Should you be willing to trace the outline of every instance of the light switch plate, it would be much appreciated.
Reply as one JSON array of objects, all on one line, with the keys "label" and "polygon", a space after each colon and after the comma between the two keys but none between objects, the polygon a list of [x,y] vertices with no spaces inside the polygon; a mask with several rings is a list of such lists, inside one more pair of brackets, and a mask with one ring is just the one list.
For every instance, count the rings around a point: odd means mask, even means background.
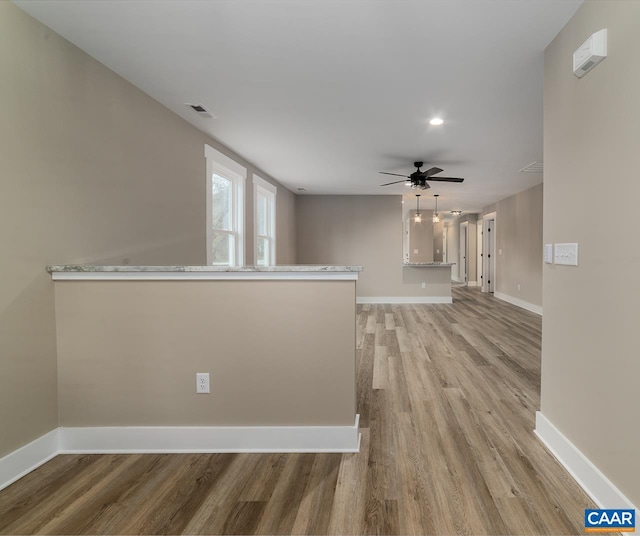
[{"label": "light switch plate", "polygon": [[545,244],[544,249],[544,262],[547,264],[553,264],[553,244]]},{"label": "light switch plate", "polygon": [[560,243],[554,245],[554,263],[560,265],[569,265],[578,266],[578,243]]}]

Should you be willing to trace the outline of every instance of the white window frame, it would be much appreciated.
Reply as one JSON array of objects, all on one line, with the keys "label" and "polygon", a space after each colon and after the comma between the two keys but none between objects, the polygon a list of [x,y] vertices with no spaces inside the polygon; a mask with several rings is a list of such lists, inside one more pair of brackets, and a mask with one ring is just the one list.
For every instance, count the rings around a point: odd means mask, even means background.
[{"label": "white window frame", "polygon": [[[269,244],[268,259],[267,265],[272,266],[276,264],[276,203],[277,187],[258,176],[253,174],[253,195],[254,205],[253,209],[254,219],[254,264],[257,265],[258,253],[258,238],[267,239]],[[258,235],[257,207],[258,193],[265,195],[268,201],[267,206],[267,235]]]},{"label": "white window frame", "polygon": [[212,179],[214,173],[228,179],[232,182],[231,223],[232,230],[227,233],[234,236],[232,257],[230,266],[242,266],[244,262],[244,240],[245,218],[244,210],[245,196],[245,183],[247,175],[247,169],[229,157],[209,145],[205,145],[206,173],[206,215],[207,265],[213,265],[212,243],[214,230],[212,226],[213,203],[212,194]]}]

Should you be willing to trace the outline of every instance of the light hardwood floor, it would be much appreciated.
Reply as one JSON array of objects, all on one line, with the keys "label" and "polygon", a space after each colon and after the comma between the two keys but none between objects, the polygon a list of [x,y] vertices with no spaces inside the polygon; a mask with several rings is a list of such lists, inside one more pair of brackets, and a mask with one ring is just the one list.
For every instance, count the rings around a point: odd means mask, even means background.
[{"label": "light hardwood floor", "polygon": [[539,406],[541,318],[473,289],[454,288],[454,305],[359,305],[357,325],[358,368],[358,407],[362,436],[360,454],[60,455],[0,493],[0,534],[520,534],[582,534],[584,509],[594,505],[534,436],[534,415]]}]

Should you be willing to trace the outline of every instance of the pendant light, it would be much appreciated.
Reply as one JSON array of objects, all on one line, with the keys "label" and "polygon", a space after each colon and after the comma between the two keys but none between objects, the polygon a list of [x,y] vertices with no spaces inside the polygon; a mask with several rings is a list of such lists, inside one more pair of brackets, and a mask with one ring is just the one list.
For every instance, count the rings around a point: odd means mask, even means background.
[{"label": "pendant light", "polygon": [[419,200],[420,194],[416,194],[416,198],[417,206],[416,213],[414,218],[414,222],[417,223],[421,223],[422,221],[421,212],[420,214],[419,205]]},{"label": "pendant light", "polygon": [[440,221],[440,219],[438,215],[437,203],[439,195],[440,194],[434,194],[435,200],[435,210],[432,221],[434,222],[432,223],[439,223]]}]

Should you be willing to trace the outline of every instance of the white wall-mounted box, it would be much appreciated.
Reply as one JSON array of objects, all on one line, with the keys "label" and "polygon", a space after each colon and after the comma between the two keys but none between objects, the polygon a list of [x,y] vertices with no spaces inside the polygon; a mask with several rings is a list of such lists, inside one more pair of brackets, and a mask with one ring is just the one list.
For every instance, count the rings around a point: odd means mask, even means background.
[{"label": "white wall-mounted box", "polygon": [[605,58],[607,57],[607,29],[602,29],[589,37],[573,54],[573,73],[580,78],[586,74]]}]

